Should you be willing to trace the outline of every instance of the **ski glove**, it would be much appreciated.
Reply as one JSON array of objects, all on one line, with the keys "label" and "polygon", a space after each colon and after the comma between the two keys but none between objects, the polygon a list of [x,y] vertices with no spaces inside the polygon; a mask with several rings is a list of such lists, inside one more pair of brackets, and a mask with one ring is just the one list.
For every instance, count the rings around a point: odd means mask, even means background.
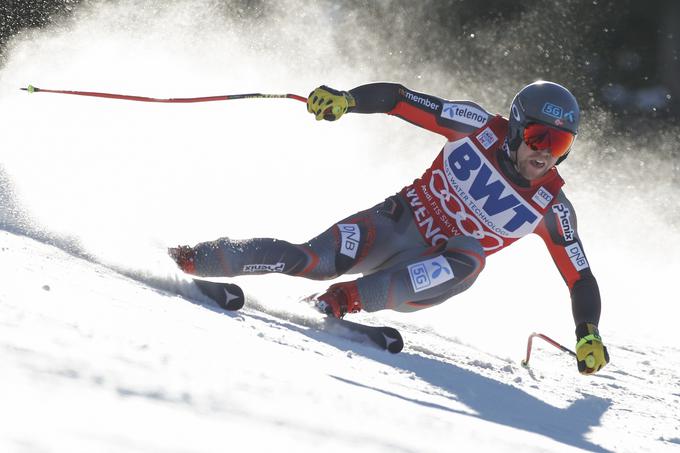
[{"label": "ski glove", "polygon": [[307,108],[308,112],[314,114],[317,121],[323,120],[334,121],[336,120],[356,106],[356,102],[350,93],[345,91],[338,91],[324,85],[317,88],[310,93],[307,102]]},{"label": "ski glove", "polygon": [[592,374],[597,372],[609,362],[609,357],[607,349],[603,344],[596,325],[589,323],[580,323],[576,329],[577,343],[576,348],[577,364],[580,373],[586,375]]}]

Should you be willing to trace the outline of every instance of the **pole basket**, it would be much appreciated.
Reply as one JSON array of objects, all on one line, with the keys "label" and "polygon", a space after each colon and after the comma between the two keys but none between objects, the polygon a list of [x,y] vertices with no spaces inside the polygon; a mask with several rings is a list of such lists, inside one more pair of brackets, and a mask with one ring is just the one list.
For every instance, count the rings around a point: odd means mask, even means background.
[{"label": "pole basket", "polygon": [[543,334],[534,332],[528,338],[526,358],[521,361],[522,366],[528,367],[528,365],[532,349],[532,342],[534,337],[537,337],[545,341],[566,353],[569,353],[571,356],[576,357],[576,353],[564,346],[555,341],[549,337]]}]

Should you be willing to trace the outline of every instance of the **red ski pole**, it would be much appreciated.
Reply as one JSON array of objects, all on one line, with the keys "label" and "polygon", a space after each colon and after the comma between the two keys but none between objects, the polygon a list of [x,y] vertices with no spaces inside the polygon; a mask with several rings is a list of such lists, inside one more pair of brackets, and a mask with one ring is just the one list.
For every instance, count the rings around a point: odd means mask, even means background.
[{"label": "red ski pole", "polygon": [[307,98],[293,94],[266,94],[256,93],[212,96],[185,98],[155,98],[120,94],[79,91],[43,89],[29,85],[28,87],[20,89],[32,93],[40,92],[95,97],[145,102],[168,103],[190,103],[244,99],[265,98],[269,99],[276,98],[280,98],[293,99],[302,102],[307,102]]},{"label": "red ski pole", "polygon": [[533,332],[528,339],[527,350],[527,354],[525,359],[521,363],[523,366],[528,367],[528,363],[531,355],[532,343],[533,337],[537,337],[540,338],[564,352],[569,353],[571,356],[576,357],[576,353],[564,346],[560,344],[543,334]]}]

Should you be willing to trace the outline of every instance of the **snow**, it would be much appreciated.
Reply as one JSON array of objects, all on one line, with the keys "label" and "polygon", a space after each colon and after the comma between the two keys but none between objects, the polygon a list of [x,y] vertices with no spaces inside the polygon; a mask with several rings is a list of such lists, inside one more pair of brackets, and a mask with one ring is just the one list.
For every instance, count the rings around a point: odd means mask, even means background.
[{"label": "snow", "polygon": [[[220,237],[274,236],[293,241],[306,241],[342,217],[380,201],[420,174],[441,146],[441,138],[390,117],[351,115],[335,123],[316,123],[295,100],[259,100],[190,105],[155,105],[21,92],[15,88],[31,83],[37,86],[174,97],[261,91],[307,94],[318,83],[347,88],[376,77],[355,67],[299,71],[320,56],[336,55],[332,37],[321,34],[312,45],[299,38],[305,23],[288,17],[247,27],[191,2],[175,2],[160,13],[127,1],[92,6],[72,23],[37,31],[16,41],[0,74],[0,122],[3,126],[0,166],[0,403],[0,451],[7,452],[311,451],[422,452],[457,451],[680,451],[680,338],[675,283],[679,269],[680,232],[657,207],[668,194],[663,185],[612,204],[608,186],[583,157],[601,145],[584,139],[562,169],[579,216],[579,229],[603,296],[601,331],[613,360],[598,376],[581,377],[571,357],[536,339],[529,370],[520,366],[529,333],[539,331],[572,348],[573,324],[567,291],[538,238],[527,238],[492,258],[473,288],[438,307],[411,314],[385,312],[355,315],[355,321],[399,327],[407,343],[403,352],[394,356],[339,334],[321,331],[319,316],[296,300],[327,285],[278,275],[237,280],[249,295],[244,310],[227,314],[203,298],[164,256],[164,247]],[[630,195],[626,180],[635,164],[624,159],[617,164],[624,181],[619,193]],[[444,82],[406,80],[421,91],[441,91]],[[267,38],[266,28],[277,30],[278,45]],[[312,9],[305,13],[320,20],[326,12]]]},{"label": "snow", "polygon": [[[194,293],[187,299],[23,236],[0,231],[1,274],[13,276],[0,287],[0,361],[3,365],[0,447],[1,451],[218,451],[235,446],[252,451],[414,451],[440,451],[455,448],[486,451],[573,451],[673,451],[678,445],[678,351],[675,345],[608,343],[616,360],[597,377],[580,377],[569,357],[536,343],[530,371],[510,360],[405,322],[397,323],[408,343],[398,356],[315,328],[313,312],[289,299],[284,317],[273,308],[247,306],[241,313],[226,313]],[[363,316],[365,322],[382,322],[380,315]]]}]

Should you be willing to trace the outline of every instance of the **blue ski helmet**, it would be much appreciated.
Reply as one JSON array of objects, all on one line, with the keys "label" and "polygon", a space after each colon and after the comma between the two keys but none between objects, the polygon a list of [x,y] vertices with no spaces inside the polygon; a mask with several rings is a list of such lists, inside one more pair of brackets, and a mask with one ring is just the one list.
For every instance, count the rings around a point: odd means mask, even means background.
[{"label": "blue ski helmet", "polygon": [[[575,136],[577,135],[580,118],[580,110],[576,99],[568,89],[556,83],[545,81],[537,81],[526,86],[516,94],[512,102],[509,119],[508,145],[511,151],[517,151],[523,140],[525,127],[531,123],[538,123],[569,132]],[[558,159],[557,164],[567,158],[568,152]]]}]

